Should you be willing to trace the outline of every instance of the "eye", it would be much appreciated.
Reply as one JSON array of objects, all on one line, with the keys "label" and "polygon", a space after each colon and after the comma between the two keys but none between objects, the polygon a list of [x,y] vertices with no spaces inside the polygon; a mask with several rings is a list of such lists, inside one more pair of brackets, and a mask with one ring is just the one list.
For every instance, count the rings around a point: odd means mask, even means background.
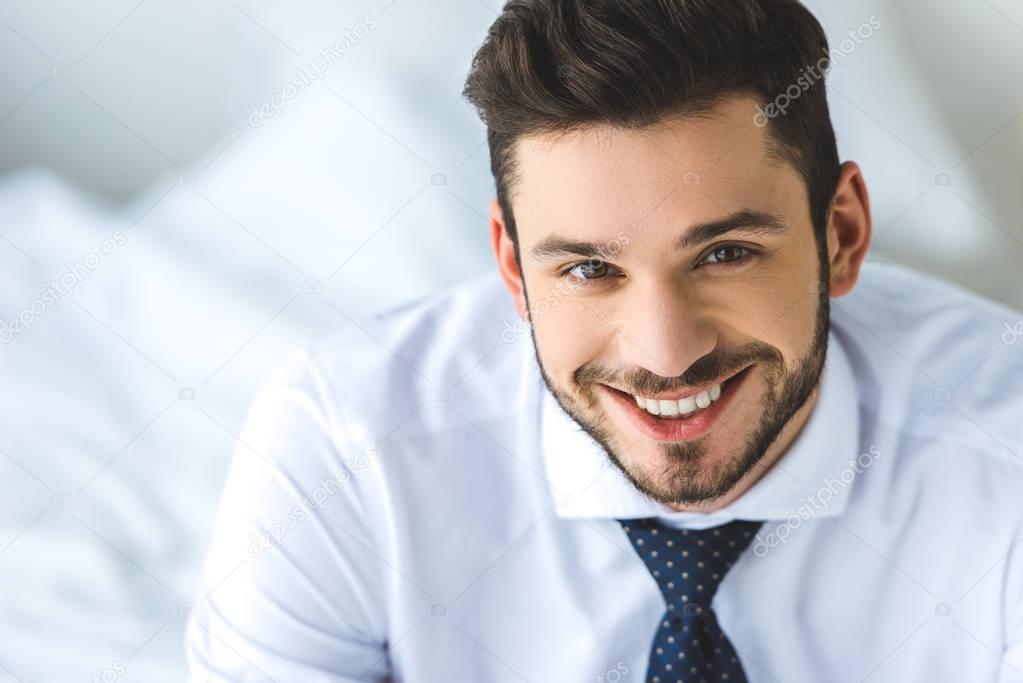
[{"label": "eye", "polygon": [[568,276],[570,280],[584,285],[594,280],[602,279],[608,275],[611,267],[608,263],[594,259],[575,264],[562,272],[562,276]]},{"label": "eye", "polygon": [[739,264],[750,259],[755,253],[752,249],[739,245],[724,245],[716,247],[709,253],[702,263],[708,263],[712,265],[727,266]]}]

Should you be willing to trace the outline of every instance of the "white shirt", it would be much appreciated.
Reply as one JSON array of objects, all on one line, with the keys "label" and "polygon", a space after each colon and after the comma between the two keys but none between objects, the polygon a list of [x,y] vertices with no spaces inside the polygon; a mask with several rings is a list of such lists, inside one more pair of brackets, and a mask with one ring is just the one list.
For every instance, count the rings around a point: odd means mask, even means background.
[{"label": "white shirt", "polygon": [[540,378],[530,338],[495,273],[377,317],[372,328],[341,330],[294,353],[259,393],[241,433],[186,644],[194,681],[266,681],[541,682],[644,681],[652,638],[665,608],[660,591],[616,519],[655,516],[677,527],[707,527],[738,519],[766,520],[755,542],[721,585],[711,605],[752,683],[774,681],[1023,682],[1023,334],[1022,315],[934,278],[891,264],[867,262],[853,293],[832,301],[832,325],[819,400],[800,435],[774,467],[737,501],[713,513],[677,513],[640,495],[554,401]]}]

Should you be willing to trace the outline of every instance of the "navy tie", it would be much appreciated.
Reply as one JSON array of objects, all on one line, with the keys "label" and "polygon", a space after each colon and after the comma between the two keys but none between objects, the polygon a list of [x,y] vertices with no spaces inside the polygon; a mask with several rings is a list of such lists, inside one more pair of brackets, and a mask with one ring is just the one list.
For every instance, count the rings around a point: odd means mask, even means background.
[{"label": "navy tie", "polygon": [[653,575],[666,602],[666,611],[658,627],[651,647],[646,682],[651,683],[689,683],[714,682],[745,683],[747,679],[733,647],[723,632],[711,607],[711,602],[722,579],[752,541],[762,522],[738,520],[721,526],[704,529],[676,529],[664,525],[654,518],[619,520],[636,551]]}]

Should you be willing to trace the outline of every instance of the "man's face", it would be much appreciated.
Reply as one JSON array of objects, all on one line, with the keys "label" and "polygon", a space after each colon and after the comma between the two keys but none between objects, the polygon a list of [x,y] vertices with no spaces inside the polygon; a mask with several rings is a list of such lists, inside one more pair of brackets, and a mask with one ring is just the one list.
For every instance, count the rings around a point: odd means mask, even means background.
[{"label": "man's face", "polygon": [[[512,193],[522,276],[537,357],[545,382],[564,410],[604,447],[613,463],[643,492],[662,503],[701,504],[725,496],[753,468],[812,394],[824,363],[828,325],[828,290],[814,235],[803,181],[792,166],[769,158],[767,130],[753,125],[754,100],[737,97],[722,101],[711,116],[667,122],[638,132],[597,127],[556,139],[524,137],[516,145],[520,174]],[[595,252],[583,243],[601,243]]]}]

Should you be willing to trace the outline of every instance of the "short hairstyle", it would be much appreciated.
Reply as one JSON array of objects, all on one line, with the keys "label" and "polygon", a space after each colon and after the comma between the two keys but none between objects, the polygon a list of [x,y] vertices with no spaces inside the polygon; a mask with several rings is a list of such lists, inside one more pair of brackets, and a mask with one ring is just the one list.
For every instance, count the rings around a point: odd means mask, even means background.
[{"label": "short hairstyle", "polygon": [[772,158],[792,164],[804,181],[818,248],[823,249],[825,227],[839,176],[840,166],[823,82],[830,60],[827,38],[815,17],[798,0],[508,0],[473,59],[463,92],[486,124],[492,171],[506,227],[518,253],[517,233],[509,197],[518,178],[513,146],[521,136],[558,135],[601,124],[636,130],[676,117],[705,114],[727,95],[750,94],[761,107],[750,112],[751,124],[766,127]]}]

